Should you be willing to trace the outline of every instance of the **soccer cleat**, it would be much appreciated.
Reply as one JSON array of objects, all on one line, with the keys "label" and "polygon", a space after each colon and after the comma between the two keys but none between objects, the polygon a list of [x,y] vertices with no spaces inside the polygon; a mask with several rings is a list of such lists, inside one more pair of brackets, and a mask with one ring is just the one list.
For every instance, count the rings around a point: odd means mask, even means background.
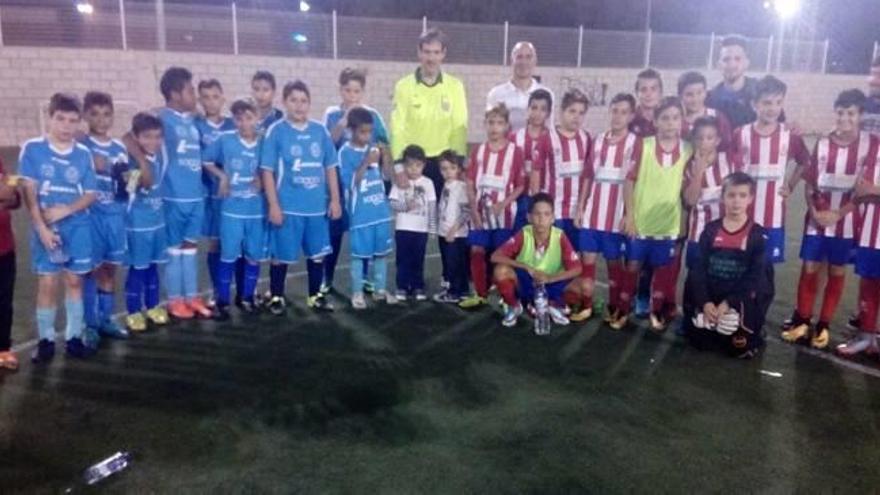
[{"label": "soccer cleat", "polygon": [[334,311],[334,307],[331,301],[319,293],[313,296],[307,297],[307,306],[312,309],[317,311],[324,312],[330,312]]},{"label": "soccer cleat", "polygon": [[799,317],[796,310],[788,319],[784,320],[781,326],[782,330],[786,331],[791,329],[799,321]]},{"label": "soccer cleat", "polygon": [[95,350],[85,345],[79,337],[74,337],[66,341],[65,348],[65,352],[67,356],[79,359],[84,359],[92,356],[95,352]]},{"label": "soccer cleat", "polygon": [[148,309],[146,312],[146,316],[150,323],[159,326],[163,326],[168,324],[170,320],[169,315],[165,308],[158,306]]},{"label": "soccer cleat", "polygon": [[363,284],[363,292],[367,294],[373,294],[375,291],[375,287],[373,283],[371,281],[365,280]]},{"label": "soccer cleat", "polygon": [[362,310],[367,308],[366,300],[363,292],[357,292],[352,295],[351,300],[352,307],[357,310]]},{"label": "soccer cleat", "polygon": [[168,302],[168,311],[171,316],[177,319],[182,320],[192,319],[195,315],[192,309],[181,299],[176,299]]},{"label": "soccer cleat", "polygon": [[254,294],[254,305],[258,307],[267,307],[269,302],[272,297],[271,291],[267,291],[263,293],[258,292]]},{"label": "soccer cleat", "polygon": [[593,307],[587,307],[579,311],[572,313],[569,317],[570,320],[574,322],[582,322],[587,320],[591,318],[593,314]]},{"label": "soccer cleat", "polygon": [[457,304],[461,301],[460,297],[452,295],[451,293],[444,291],[439,293],[438,293],[433,296],[433,300],[438,303],[447,304]]},{"label": "soccer cleat", "polygon": [[107,319],[99,329],[100,336],[115,339],[127,339],[129,336],[128,331],[122,326],[112,319]]},{"label": "soccer cleat", "polygon": [[188,303],[189,308],[191,309],[196,317],[206,319],[213,317],[213,312],[205,303],[200,297],[193,297]]},{"label": "soccer cleat", "polygon": [[552,305],[548,307],[548,312],[551,318],[554,323],[561,326],[565,326],[570,324],[570,320],[564,313],[562,309],[556,307]]},{"label": "soccer cleat", "polygon": [[668,321],[664,315],[655,312],[651,312],[649,317],[650,321],[650,328],[654,333],[659,334],[664,333],[667,329],[668,325]]},{"label": "soccer cleat", "polygon": [[515,326],[518,320],[519,316],[523,313],[523,309],[522,304],[519,303],[515,306],[508,306],[506,310],[502,321],[502,325],[509,328]]},{"label": "soccer cleat", "polygon": [[83,329],[82,336],[82,340],[85,345],[93,349],[97,349],[100,343],[101,339],[100,331],[98,328],[87,326]]},{"label": "soccer cleat", "polygon": [[744,351],[736,355],[736,358],[745,360],[754,358],[759,354],[760,350],[757,348],[753,348]]},{"label": "soccer cleat", "polygon": [[860,332],[856,337],[843,344],[839,344],[836,349],[838,353],[844,356],[853,356],[862,353],[877,354],[876,334],[865,332]]},{"label": "soccer cleat", "polygon": [[287,305],[287,302],[285,298],[281,296],[272,296],[268,301],[266,306],[270,313],[276,316],[281,316],[285,314]]},{"label": "soccer cleat", "polygon": [[629,314],[619,314],[616,318],[609,323],[609,327],[614,330],[621,330],[625,328],[628,324],[629,320]]},{"label": "soccer cleat", "polygon": [[212,309],[217,306],[217,301],[214,297],[204,300],[204,304],[207,308]]},{"label": "soccer cleat", "polygon": [[606,323],[610,323],[617,319],[619,315],[619,311],[611,305],[607,305],[605,309],[603,316],[603,321]]},{"label": "soccer cleat", "polygon": [[418,302],[422,302],[427,300],[428,299],[426,294],[424,290],[416,290],[414,294],[414,299]]},{"label": "soccer cleat", "polygon": [[131,332],[138,333],[143,332],[147,330],[147,322],[142,313],[138,312],[127,315],[125,320],[126,326]]},{"label": "soccer cleat", "polygon": [[252,315],[258,313],[259,307],[255,303],[248,300],[242,300],[238,306],[241,311],[246,314]]},{"label": "soccer cleat", "polygon": [[464,297],[458,304],[460,308],[465,309],[476,309],[481,307],[487,304],[487,299],[476,294],[470,296]]},{"label": "soccer cleat", "polygon": [[55,343],[49,340],[41,339],[38,343],[37,347],[31,355],[31,359],[32,363],[46,363],[52,360],[55,354]]},{"label": "soccer cleat", "polygon": [[10,351],[0,352],[0,369],[4,369],[12,371],[16,371],[18,369],[19,365],[18,359],[14,353]]},{"label": "soccer cleat", "polygon": [[372,295],[373,300],[377,302],[381,302],[383,301],[387,304],[393,305],[398,303],[397,297],[393,294],[384,290],[379,291],[375,291]]},{"label": "soccer cleat", "polygon": [[319,289],[320,294],[325,295],[329,295],[334,290],[332,286],[332,285],[327,284],[322,282],[322,283]]},{"label": "soccer cleat", "polygon": [[795,343],[807,338],[810,332],[810,326],[808,322],[801,322],[787,330],[783,331],[781,334],[781,338],[785,341],[791,343]]},{"label": "soccer cleat", "polygon": [[851,330],[855,331],[859,331],[861,324],[859,314],[853,314],[848,318],[847,327]]},{"label": "soccer cleat", "polygon": [[212,311],[211,317],[214,321],[223,322],[228,321],[231,317],[228,309],[228,305],[216,304]]},{"label": "soccer cleat", "polygon": [[816,325],[816,327],[810,339],[810,346],[816,349],[824,349],[829,345],[830,337],[829,325],[821,322]]},{"label": "soccer cleat", "polygon": [[402,290],[397,290],[395,293],[395,297],[398,302],[404,302],[407,300],[408,296],[406,291]]}]

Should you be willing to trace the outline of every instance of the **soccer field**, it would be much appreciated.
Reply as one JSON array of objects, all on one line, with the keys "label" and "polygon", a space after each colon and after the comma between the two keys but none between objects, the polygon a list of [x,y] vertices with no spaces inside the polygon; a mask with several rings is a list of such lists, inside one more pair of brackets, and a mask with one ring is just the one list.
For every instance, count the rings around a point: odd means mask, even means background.
[{"label": "soccer field", "polygon": [[[134,454],[131,467],[97,486],[106,492],[247,493],[569,493],[650,491],[669,492],[869,492],[880,483],[880,375],[875,359],[853,362],[784,344],[777,338],[779,324],[791,311],[797,284],[803,203],[800,187],[788,209],[788,262],[777,269],[777,297],[769,314],[767,351],[751,362],[691,350],[671,332],[661,338],[648,333],[643,320],[628,331],[614,332],[594,319],[586,324],[554,329],[551,337],[536,337],[527,318],[514,329],[502,329],[496,311],[469,312],[428,302],[353,312],[345,296],[336,297],[336,313],[318,316],[304,309],[304,267],[293,267],[288,286],[295,307],[284,317],[235,315],[230,323],[192,322],[153,331],[124,342],[107,342],[94,360],[73,362],[61,355],[48,367],[35,367],[26,360],[33,331],[34,284],[29,268],[25,214],[16,214],[19,262],[14,340],[22,352],[22,371],[0,378],[0,492],[61,492],[76,485],[83,468],[122,449]],[[855,305],[855,280],[851,275],[835,326],[833,346],[845,337],[844,321]],[[431,254],[428,281],[436,288],[440,261]],[[337,272],[338,288],[348,294],[347,269]]]}]

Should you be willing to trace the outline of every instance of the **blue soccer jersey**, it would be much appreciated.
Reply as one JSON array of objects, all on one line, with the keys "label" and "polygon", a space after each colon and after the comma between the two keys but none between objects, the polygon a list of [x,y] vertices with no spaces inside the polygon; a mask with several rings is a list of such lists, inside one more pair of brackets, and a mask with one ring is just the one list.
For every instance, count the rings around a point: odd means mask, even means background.
[{"label": "blue soccer jersey", "polygon": [[[40,208],[45,209],[53,206],[70,205],[89,192],[98,192],[91,152],[83,144],[75,143],[69,150],[61,151],[52,146],[45,137],[28,140],[22,147],[19,159],[19,168],[25,179],[34,183]],[[62,220],[60,224],[74,224],[88,221],[88,210],[81,210]]]},{"label": "blue soccer jersey", "polygon": [[80,142],[90,150],[94,162],[99,158],[104,161],[103,172],[95,171],[97,187],[96,201],[91,205],[91,212],[102,215],[122,215],[125,211],[125,202],[117,199],[116,194],[116,182],[112,176],[112,172],[115,165],[122,164],[127,167],[128,161],[128,155],[125,145],[116,139],[103,142],[91,136],[87,136]]},{"label": "blue soccer jersey", "polygon": [[[154,183],[152,187],[146,188],[139,187],[129,199],[127,221],[126,225],[128,230],[141,231],[154,230],[165,226],[165,219],[163,207],[162,181],[166,172],[166,167],[160,155],[152,156],[147,154],[146,158],[151,169]],[[133,158],[130,162],[132,170],[137,169],[137,163]]]},{"label": "blue soccer jersey", "polygon": [[[219,138],[222,133],[237,130],[233,119],[229,117],[224,117],[219,123],[215,123],[203,116],[195,118],[194,123],[199,132],[202,152],[204,162],[204,154],[208,147]],[[209,195],[213,198],[217,198],[217,182],[207,171],[203,171],[203,181],[207,188]],[[215,164],[222,168],[222,163]]]},{"label": "blue soccer jersey", "polygon": [[[373,125],[371,143],[383,143],[387,144],[389,142],[387,130],[383,119],[380,113],[376,110],[367,106],[360,106],[366,109],[372,114],[373,120]],[[338,105],[326,108],[324,119],[324,125],[330,132],[335,127],[345,114],[345,111]],[[335,145],[340,148],[351,139],[351,130],[347,127],[336,142]]]},{"label": "blue soccer jersey", "polygon": [[388,199],[385,193],[385,186],[380,168],[375,164],[369,166],[359,182],[352,181],[348,196],[350,219],[350,229],[354,230],[363,227],[392,221],[391,211]]},{"label": "blue soccer jersey", "polygon": [[205,199],[205,189],[202,180],[201,139],[193,118],[190,114],[178,112],[169,108],[163,108],[159,113],[159,117],[163,124],[164,140],[163,152],[165,156],[163,160],[166,168],[163,183],[164,200],[175,202],[186,202],[199,201]]},{"label": "blue soccer jersey", "polygon": [[326,214],[329,198],[326,176],[326,169],[337,166],[337,153],[327,130],[318,122],[311,120],[298,127],[286,119],[273,124],[262,141],[260,162],[261,168],[274,172],[279,201],[283,213],[291,215],[317,216]]},{"label": "blue soccer jersey", "polygon": [[272,108],[272,110],[262,119],[258,123],[256,129],[257,132],[260,136],[264,136],[270,127],[275,123],[280,120],[284,119],[284,113],[280,110],[276,108]]},{"label": "blue soccer jersey", "polygon": [[207,148],[204,154],[204,161],[210,163],[223,163],[225,172],[229,178],[229,196],[223,199],[222,206],[222,215],[240,218],[264,218],[264,202],[260,189],[254,186],[254,182],[259,174],[257,151],[258,140],[248,144],[235,131],[223,134]]}]

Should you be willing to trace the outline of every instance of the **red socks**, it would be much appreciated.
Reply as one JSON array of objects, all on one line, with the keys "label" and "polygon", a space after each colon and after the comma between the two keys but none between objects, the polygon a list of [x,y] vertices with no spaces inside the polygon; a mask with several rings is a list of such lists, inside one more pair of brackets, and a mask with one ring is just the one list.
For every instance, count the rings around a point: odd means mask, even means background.
[{"label": "red socks", "polygon": [[582,269],[580,277],[587,281],[584,288],[585,289],[582,295],[582,300],[580,301],[582,305],[582,309],[592,308],[593,304],[593,293],[595,285],[596,265],[595,263],[582,262]]},{"label": "red socks", "polygon": [[509,306],[516,306],[518,303],[516,293],[516,280],[511,278],[509,279],[497,280],[495,284],[504,302]]},{"label": "red socks", "polygon": [[814,303],[818,287],[819,272],[809,273],[804,269],[802,269],[798,286],[797,301],[797,310],[798,316],[804,319],[808,319],[812,317]]},{"label": "red socks", "polygon": [[639,273],[638,271],[634,272],[625,267],[621,267],[620,273],[619,290],[619,304],[618,308],[623,316],[631,312],[632,301],[635,294]]},{"label": "red socks", "polygon": [[617,261],[609,261],[607,263],[609,291],[609,305],[614,308],[619,308],[620,304],[620,296],[621,286],[623,282],[622,278],[625,270],[621,262]]},{"label": "red socks", "polygon": [[880,306],[880,279],[861,278],[859,288],[859,318],[862,332],[877,333],[877,326],[878,306]]},{"label": "red socks", "polygon": [[486,255],[485,251],[479,250],[472,250],[470,254],[470,264],[471,276],[475,291],[481,297],[485,298],[488,294],[488,290],[489,286],[488,281]]},{"label": "red socks", "polygon": [[830,323],[833,317],[843,292],[845,279],[845,275],[829,275],[828,279],[826,283],[824,296],[820,314],[819,320],[823,322]]},{"label": "red socks", "polygon": [[661,313],[676,305],[676,287],[680,265],[674,258],[668,264],[654,269],[652,284],[652,312]]}]

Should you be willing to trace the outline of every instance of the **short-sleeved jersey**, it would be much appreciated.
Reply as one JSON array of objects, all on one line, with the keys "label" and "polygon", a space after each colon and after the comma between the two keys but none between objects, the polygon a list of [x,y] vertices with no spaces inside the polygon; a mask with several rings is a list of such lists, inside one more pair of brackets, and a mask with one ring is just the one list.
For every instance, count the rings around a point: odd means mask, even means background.
[{"label": "short-sleeved jersey", "polygon": [[162,108],[159,113],[159,117],[163,125],[164,141],[163,154],[163,161],[166,167],[163,184],[163,190],[165,201],[186,202],[199,201],[205,199],[205,189],[202,180],[201,137],[191,114],[178,112],[169,108]]},{"label": "short-sleeved jersey", "polygon": [[271,126],[278,121],[284,119],[284,113],[279,109],[273,107],[269,113],[258,122],[256,130],[260,136],[265,136],[266,133]]},{"label": "short-sleeved jersey", "polygon": [[[579,266],[580,260],[577,252],[566,235],[563,232],[560,237],[561,260],[565,270],[571,270]],[[517,233],[498,248],[501,253],[511,259],[516,259],[519,255],[525,241],[525,237],[522,230]],[[536,252],[543,253],[547,248],[547,244],[535,246]]]},{"label": "short-sleeved jersey", "polygon": [[593,147],[584,175],[590,182],[590,194],[585,206],[583,220],[584,228],[615,233],[620,233],[620,224],[624,214],[624,185],[630,171],[634,165],[634,158],[640,154],[641,139],[631,132],[619,139],[613,141],[610,130],[604,134],[601,139],[594,140]]},{"label": "short-sleeved jersey", "polygon": [[[204,159],[204,152],[211,144],[219,138],[222,133],[237,130],[233,119],[229,117],[224,117],[218,124],[212,121],[203,116],[195,117],[194,122],[200,134],[201,143],[201,147],[203,155],[203,161],[209,161]],[[217,191],[218,183],[212,175],[206,171],[202,171],[203,182],[208,189],[208,194],[213,198],[217,198]],[[215,162],[216,165],[222,168],[223,164]]]},{"label": "short-sleeved jersey", "polygon": [[695,159],[691,158],[685,171],[685,188],[695,180],[699,180],[701,184],[700,194],[695,205],[691,209],[689,217],[689,227],[688,238],[694,242],[698,242],[701,234],[707,224],[722,217],[724,212],[721,192],[724,178],[732,172],[740,170],[741,165],[734,155],[730,155],[726,152],[719,152],[714,163],[708,166],[701,177],[695,177]]},{"label": "short-sleeved jersey", "polygon": [[523,159],[521,150],[510,140],[500,150],[492,150],[488,143],[481,144],[472,152],[466,175],[476,189],[476,201],[485,224],[483,228],[497,228],[512,229],[516,216],[517,205],[515,201],[510,202],[502,215],[490,221],[485,216],[492,214],[489,210],[491,205],[503,202],[514,193],[515,189],[523,185],[522,163]]},{"label": "short-sleeved jersey", "polygon": [[541,176],[541,190],[550,194],[554,199],[554,211],[557,219],[572,219],[576,212],[580,189],[584,175],[585,165],[588,161],[591,144],[590,134],[582,130],[578,130],[573,137],[566,137],[556,128],[540,138],[537,147],[535,164]]},{"label": "short-sleeved jersey", "polygon": [[[355,173],[349,173],[346,177],[347,189],[346,194],[350,225],[352,230],[380,223],[388,222],[392,220],[390,205],[385,193],[385,186],[381,170],[378,164],[369,164],[359,182]],[[350,170],[355,160],[359,166],[368,148],[366,147],[360,149],[349,147],[347,143],[340,152],[340,160],[351,162],[345,167]],[[341,153],[347,149],[348,153]]]},{"label": "short-sleeved jersey", "polygon": [[[733,134],[733,130],[729,121],[725,115],[720,111],[716,109],[706,107],[703,115],[696,117],[713,117],[716,119],[720,141],[719,150],[725,151],[730,148]],[[682,125],[681,136],[693,140],[690,136],[693,129],[694,122],[690,122],[686,119],[682,119]]]},{"label": "short-sleeved jersey", "polygon": [[[860,221],[858,241],[859,246],[865,248],[880,250],[880,203],[874,201],[870,201],[863,204],[863,207],[860,213]],[[864,167],[861,178],[875,186],[880,185],[880,149],[875,145],[872,152],[866,158]]]},{"label": "short-sleeved jersey", "polygon": [[265,216],[263,196],[260,189],[253,185],[259,174],[257,150],[258,141],[247,142],[239,136],[237,132],[227,132],[222,134],[205,149],[204,156],[205,163],[224,163],[223,168],[229,179],[229,196],[223,199],[221,209],[222,215],[239,218],[261,218]]},{"label": "short-sleeved jersey", "polygon": [[[380,143],[388,144],[389,140],[387,128],[381,115],[378,111],[371,107],[364,105],[359,106],[369,111],[373,119],[373,123],[371,140],[371,144]],[[332,131],[345,114],[346,110],[342,109],[340,105],[335,105],[327,108],[324,117],[324,124],[328,131]],[[351,139],[351,131],[347,126],[343,132],[335,143],[336,147],[340,148]]]},{"label": "short-sleeved jersey", "polygon": [[326,128],[319,122],[310,120],[300,126],[295,125],[286,119],[277,122],[270,127],[261,146],[260,167],[274,173],[280,206],[284,214],[310,216],[326,215],[329,200],[328,187],[326,179],[326,169],[337,166],[337,151]]},{"label": "short-sleeved jersey", "polygon": [[[19,158],[19,168],[23,177],[34,184],[40,209],[44,209],[55,206],[70,205],[87,193],[95,193],[97,189],[96,180],[91,152],[83,144],[75,143],[67,150],[58,150],[44,137],[28,140],[23,144]],[[61,223],[76,223],[88,221],[88,210],[81,210],[63,219]]]},{"label": "short-sleeved jersey", "polygon": [[789,161],[793,160],[800,166],[807,167],[812,159],[802,138],[793,132],[787,125],[780,123],[774,132],[765,136],[758,133],[754,124],[749,124],[736,130],[734,135],[733,150],[742,160],[743,170],[756,180],[757,184],[755,200],[752,207],[753,219],[758,223],[769,229],[775,229],[784,227],[785,211],[785,201],[778,191],[784,186],[786,167]]},{"label": "short-sleeved jersey", "polygon": [[125,211],[125,202],[117,200],[116,193],[116,183],[111,175],[114,164],[123,164],[127,167],[128,155],[125,145],[121,142],[115,139],[104,142],[90,136],[85,136],[81,142],[92,154],[93,161],[100,156],[104,163],[104,172],[95,171],[97,188],[96,200],[90,207],[91,212],[100,215],[122,215]]},{"label": "short-sleeved jersey", "polygon": [[536,156],[536,146],[542,136],[547,134],[546,128],[537,138],[528,133],[528,129],[525,127],[509,134],[508,139],[514,142],[521,151],[523,156],[523,173],[528,175],[532,172]]},{"label": "short-sleeved jersey", "polygon": [[641,108],[636,108],[635,115],[629,126],[629,131],[641,138],[648,137],[656,135],[656,128],[653,120],[645,117],[644,112]]},{"label": "short-sleeved jersey", "polygon": [[[129,197],[129,202],[127,207],[126,224],[128,230],[139,231],[149,231],[164,227],[165,223],[163,208],[162,180],[166,171],[166,167],[161,155],[146,155],[146,159],[152,172],[154,184],[149,188],[138,187],[134,195]],[[129,161],[132,169],[137,169],[137,162],[133,158]]]}]

